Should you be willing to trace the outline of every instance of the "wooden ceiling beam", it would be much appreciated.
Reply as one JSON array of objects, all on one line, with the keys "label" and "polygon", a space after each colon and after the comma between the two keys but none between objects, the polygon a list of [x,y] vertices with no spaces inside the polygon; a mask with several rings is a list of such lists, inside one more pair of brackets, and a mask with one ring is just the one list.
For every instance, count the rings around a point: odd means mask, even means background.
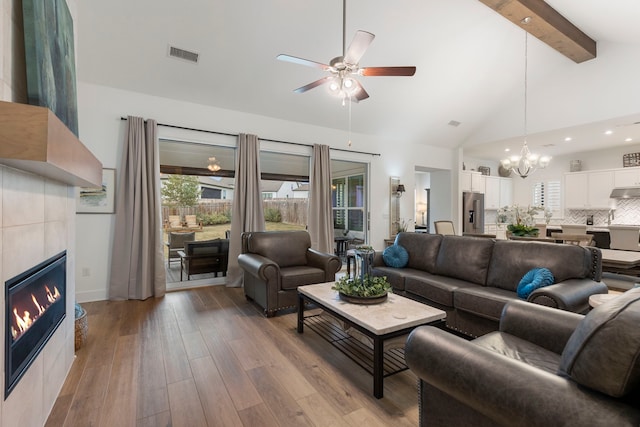
[{"label": "wooden ceiling beam", "polygon": [[[596,42],[560,14],[543,0],[479,0],[483,3],[526,31],[577,63],[596,58]],[[532,18],[528,24],[521,22],[527,17]]]}]

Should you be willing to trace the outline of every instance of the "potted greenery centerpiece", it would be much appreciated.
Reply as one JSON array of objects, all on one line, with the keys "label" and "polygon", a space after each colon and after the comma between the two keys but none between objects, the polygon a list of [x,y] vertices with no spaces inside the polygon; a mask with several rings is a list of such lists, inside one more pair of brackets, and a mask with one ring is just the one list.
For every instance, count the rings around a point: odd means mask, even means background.
[{"label": "potted greenery centerpiece", "polygon": [[356,264],[353,277],[344,276],[334,283],[332,289],[338,291],[340,298],[350,303],[367,304],[381,303],[387,299],[387,294],[393,289],[385,277],[375,277],[370,275],[371,264],[373,259],[374,251],[371,246],[358,246],[356,249]]},{"label": "potted greenery centerpiece", "polygon": [[551,217],[551,210],[538,206],[527,206],[526,208],[516,205],[511,206],[506,206],[498,210],[497,215],[497,223],[508,223],[507,228],[507,236],[512,235],[522,237],[538,237],[539,233],[539,229],[535,225],[535,218],[539,211],[544,211],[545,221],[548,224]]}]

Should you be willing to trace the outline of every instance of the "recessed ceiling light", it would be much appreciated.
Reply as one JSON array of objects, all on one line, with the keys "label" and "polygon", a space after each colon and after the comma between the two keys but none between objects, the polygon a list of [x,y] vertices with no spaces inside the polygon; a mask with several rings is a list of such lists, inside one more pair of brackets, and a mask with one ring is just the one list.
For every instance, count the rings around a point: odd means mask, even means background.
[{"label": "recessed ceiling light", "polygon": [[572,141],[572,138],[571,137],[567,137],[563,140],[566,142],[568,142]]},{"label": "recessed ceiling light", "polygon": [[505,148],[504,152],[505,151],[506,152],[510,152],[510,149],[509,148]]},{"label": "recessed ceiling light", "polygon": [[627,138],[626,137],[625,142],[629,142],[633,141],[633,138]]},{"label": "recessed ceiling light", "polygon": [[613,131],[612,130],[608,130],[604,132],[606,134],[604,135],[609,135],[613,134]]}]

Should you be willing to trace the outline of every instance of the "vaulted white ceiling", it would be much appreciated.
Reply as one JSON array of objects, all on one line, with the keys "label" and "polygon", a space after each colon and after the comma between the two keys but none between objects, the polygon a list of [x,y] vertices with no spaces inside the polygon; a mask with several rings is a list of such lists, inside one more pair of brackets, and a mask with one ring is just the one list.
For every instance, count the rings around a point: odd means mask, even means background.
[{"label": "vaulted white ceiling", "polygon": [[[83,0],[78,3],[78,80],[112,87],[331,128],[348,129],[348,109],[320,87],[301,95],[292,90],[324,76],[324,71],[275,60],[277,55],[283,53],[325,63],[342,52],[342,0],[110,0]],[[360,62],[362,66],[416,65],[417,71],[414,77],[360,77],[371,98],[352,105],[352,131],[448,148],[465,147],[465,153],[481,158],[500,158],[507,145],[519,150],[524,132],[524,31],[477,0],[348,0],[346,22],[347,44],[358,29],[372,32],[377,36]],[[597,42],[598,57],[578,65],[535,38],[529,37],[528,118],[529,146],[545,146],[545,153],[555,155],[598,148],[605,144],[623,145],[625,137],[640,143],[640,111],[640,24],[640,3],[636,0],[548,0],[549,4]],[[168,57],[168,45],[200,53],[198,65]],[[602,136],[606,127],[615,130],[614,135]],[[453,120],[461,123],[456,127],[447,124]],[[570,135],[573,142],[563,142]]]}]

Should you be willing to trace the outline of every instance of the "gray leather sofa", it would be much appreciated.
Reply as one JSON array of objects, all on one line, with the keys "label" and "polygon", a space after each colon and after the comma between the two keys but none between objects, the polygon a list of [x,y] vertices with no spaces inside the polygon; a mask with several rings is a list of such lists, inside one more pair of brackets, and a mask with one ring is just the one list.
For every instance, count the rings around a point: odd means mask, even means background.
[{"label": "gray leather sofa", "polygon": [[434,327],[419,327],[410,333],[405,350],[406,363],[419,378],[420,426],[603,426],[640,426],[640,291],[635,288],[595,308],[585,316],[521,301],[511,301],[504,309],[499,330],[470,341]]},{"label": "gray leather sofa", "polygon": [[238,257],[238,262],[243,271],[245,295],[247,299],[252,300],[264,309],[264,313],[269,317],[273,316],[278,310],[297,306],[297,287],[301,285],[329,282],[335,280],[335,274],[342,268],[342,262],[337,256],[320,252],[311,248],[311,240],[307,231],[272,231],[270,232],[246,232],[242,234],[242,252]]},{"label": "gray leather sofa", "polygon": [[376,276],[387,276],[395,292],[447,311],[447,326],[475,338],[497,329],[503,307],[509,301],[519,299],[516,292],[519,282],[528,271],[537,267],[546,267],[554,274],[555,284],[534,291],[526,300],[530,302],[579,313],[587,312],[589,295],[608,292],[607,286],[601,282],[602,268],[599,248],[539,242],[499,240],[485,238],[416,233],[398,233],[395,243],[404,247],[409,255],[408,264],[403,268],[386,267],[381,252],[375,255],[372,273]]}]

